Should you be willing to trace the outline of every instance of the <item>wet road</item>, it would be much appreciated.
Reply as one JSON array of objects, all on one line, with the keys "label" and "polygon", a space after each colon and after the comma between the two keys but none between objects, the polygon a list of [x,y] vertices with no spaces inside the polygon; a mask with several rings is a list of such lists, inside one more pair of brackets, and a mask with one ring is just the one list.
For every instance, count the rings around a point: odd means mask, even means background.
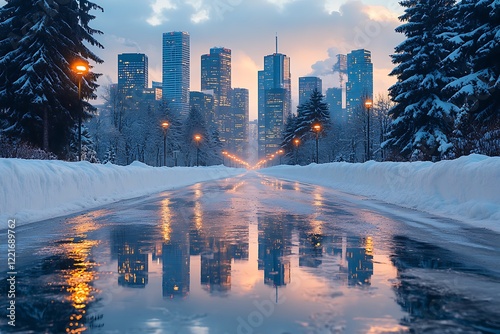
[{"label": "wet road", "polygon": [[[16,228],[16,327],[10,326],[3,310],[0,320],[0,332],[64,333],[71,332],[109,333],[270,333],[500,333],[500,235],[457,222],[312,185],[279,180],[253,172],[236,178],[197,185],[152,196],[120,202],[101,209],[23,226]],[[7,309],[6,292],[9,288],[4,267],[7,262],[6,233],[5,229],[1,232],[1,310]]]}]

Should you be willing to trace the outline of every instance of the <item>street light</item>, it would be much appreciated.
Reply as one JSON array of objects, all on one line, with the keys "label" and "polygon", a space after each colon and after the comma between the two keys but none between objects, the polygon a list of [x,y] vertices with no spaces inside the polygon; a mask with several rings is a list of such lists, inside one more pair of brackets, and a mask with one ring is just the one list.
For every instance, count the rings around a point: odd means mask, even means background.
[{"label": "street light", "polygon": [[313,125],[313,130],[316,134],[316,163],[320,164],[319,163],[319,133],[321,130],[321,125],[318,123],[314,124]]},{"label": "street light", "polygon": [[79,124],[78,141],[78,161],[81,161],[82,153],[81,155],[82,147],[82,116],[83,112],[82,93],[82,88],[81,90],[82,82],[82,78],[89,70],[88,64],[82,61],[80,61],[73,64],[72,70],[77,74],[78,78],[78,88],[79,110],[79,121],[78,126]]},{"label": "street light", "polygon": [[164,121],[161,125],[163,129],[163,165],[166,166],[166,136],[167,128],[168,128],[170,124],[168,122]]},{"label": "street light", "polygon": [[279,151],[278,149],[279,159],[279,163],[281,166],[282,162],[282,156],[284,152],[283,148],[282,150],[281,148]]},{"label": "street light", "polygon": [[367,161],[371,160],[370,138],[370,109],[372,108],[373,104],[372,100],[368,99],[365,102],[365,107],[367,110],[367,146],[366,151]]},{"label": "street light", "polygon": [[295,163],[297,166],[298,162],[297,158],[298,154],[298,147],[300,143],[300,139],[296,138],[294,139],[295,151]]},{"label": "street light", "polygon": [[223,163],[224,167],[225,165],[225,156],[229,153],[227,151],[223,151],[222,153],[223,157],[222,155]]},{"label": "street light", "polygon": [[199,149],[201,139],[202,139],[201,135],[197,134],[194,136],[195,142],[196,140],[197,150],[197,155],[196,164],[198,168],[199,165],[199,155],[200,147]]}]

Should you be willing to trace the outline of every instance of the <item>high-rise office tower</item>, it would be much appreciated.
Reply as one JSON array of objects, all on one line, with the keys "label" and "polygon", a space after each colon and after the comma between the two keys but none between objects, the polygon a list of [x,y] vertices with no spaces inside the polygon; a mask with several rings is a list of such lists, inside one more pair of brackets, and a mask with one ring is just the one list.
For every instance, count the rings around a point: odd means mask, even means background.
[{"label": "high-rise office tower", "polygon": [[353,111],[357,108],[363,107],[364,99],[373,99],[373,65],[371,61],[371,52],[367,50],[361,49],[352,51],[347,56],[347,72],[348,80],[346,84],[346,104],[348,116],[352,115]]},{"label": "high-rise office tower", "polygon": [[264,57],[264,70],[258,72],[258,136],[259,158],[264,158],[269,154],[273,154],[279,149],[281,142],[281,134],[286,118],[291,112],[291,85],[290,58],[285,55],[278,52],[278,44],[276,38],[276,53]]},{"label": "high-rise office tower", "polygon": [[234,88],[232,91],[232,99],[231,103],[233,126],[231,136],[231,141],[229,149],[241,157],[246,157],[246,153],[248,145],[249,127],[249,93],[248,89],[242,88]]},{"label": "high-rise office tower", "polygon": [[214,98],[212,92],[204,92],[190,91],[190,108],[195,108],[201,112],[205,116],[205,121],[209,124],[213,124],[215,117]]},{"label": "high-rise office tower", "polygon": [[218,47],[210,48],[210,54],[201,55],[201,89],[205,91],[209,90],[213,91],[215,114],[215,121],[217,124],[221,140],[226,143],[230,140],[232,123],[231,108],[231,50],[226,48]]},{"label": "high-rise office tower", "polygon": [[321,94],[322,92],[322,80],[318,77],[300,77],[299,80],[299,105],[301,105],[309,100],[310,97],[314,90],[318,90]]},{"label": "high-rise office tower", "polygon": [[186,32],[169,32],[163,34],[162,70],[162,81],[163,89],[162,97],[164,101],[168,102],[170,109],[177,113],[182,117],[186,117],[189,112],[190,69],[190,35]]},{"label": "high-rise office tower", "polygon": [[334,124],[342,124],[346,121],[345,116],[344,110],[342,104],[342,88],[330,88],[326,90],[325,102],[328,104],[331,118]]},{"label": "high-rise office tower", "polygon": [[127,100],[137,95],[142,94],[143,89],[147,88],[148,84],[148,58],[145,54],[137,53],[126,53],[118,55],[118,90]]}]

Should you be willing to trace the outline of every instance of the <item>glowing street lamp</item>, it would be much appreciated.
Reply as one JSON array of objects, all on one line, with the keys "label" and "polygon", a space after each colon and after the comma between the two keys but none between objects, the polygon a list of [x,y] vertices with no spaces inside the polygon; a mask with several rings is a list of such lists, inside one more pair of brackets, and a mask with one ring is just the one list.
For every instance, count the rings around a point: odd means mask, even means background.
[{"label": "glowing street lamp", "polygon": [[197,151],[197,157],[196,162],[197,168],[199,165],[199,158],[200,146],[200,142],[202,138],[201,135],[197,134],[194,137],[195,143],[196,141]]},{"label": "glowing street lamp", "polygon": [[225,165],[225,156],[227,156],[228,152],[226,151],[222,151],[222,153],[223,157],[222,155],[223,165]]},{"label": "glowing street lamp", "polygon": [[320,164],[319,163],[319,134],[322,128],[321,125],[322,124],[316,123],[312,126],[313,131],[316,133],[316,163]]},{"label": "glowing street lamp", "polygon": [[294,142],[295,148],[295,162],[296,166],[298,162],[297,158],[298,154],[298,148],[300,143],[300,139],[296,138],[295,138],[293,142]]},{"label": "glowing street lamp", "polygon": [[283,149],[279,149],[281,150],[278,150],[279,158],[279,163],[281,166],[282,162],[282,155],[284,154],[284,150]]},{"label": "glowing street lamp", "polygon": [[373,105],[373,104],[372,100],[368,99],[365,102],[365,107],[367,111],[367,146],[366,151],[367,161],[371,160],[370,138],[370,111]]},{"label": "glowing street lamp", "polygon": [[167,121],[163,121],[161,125],[163,129],[163,165],[166,166],[166,135],[167,129],[170,125]]},{"label": "glowing street lamp", "polygon": [[78,88],[79,110],[79,121],[78,126],[79,124],[78,141],[78,161],[81,161],[82,153],[81,155],[82,145],[82,138],[81,140],[82,132],[82,116],[83,112],[82,93],[82,77],[89,72],[89,65],[82,61],[80,61],[73,64],[72,69],[78,76]]}]

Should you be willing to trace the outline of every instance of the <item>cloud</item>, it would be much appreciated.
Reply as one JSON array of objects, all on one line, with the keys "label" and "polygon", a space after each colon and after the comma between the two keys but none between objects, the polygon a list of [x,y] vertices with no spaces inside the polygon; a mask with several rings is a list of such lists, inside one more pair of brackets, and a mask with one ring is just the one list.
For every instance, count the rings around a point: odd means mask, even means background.
[{"label": "cloud", "polygon": [[275,52],[275,33],[279,35],[279,51],[291,57],[292,85],[294,100],[298,94],[298,77],[313,74],[322,76],[325,89],[338,85],[338,75],[327,74],[336,60],[335,56],[339,53],[345,54],[355,49],[364,48],[371,50],[375,69],[385,69],[376,73],[385,77],[375,80],[375,93],[386,90],[394,80],[381,73],[392,67],[390,55],[403,37],[393,31],[398,24],[396,15],[392,10],[377,7],[382,0],[363,0],[370,5],[355,1],[344,2],[325,0],[321,1],[299,0],[289,1],[267,0],[153,0],[123,6],[122,0],[108,0],[103,13],[96,13],[97,17],[92,23],[95,28],[102,30],[106,35],[97,37],[105,46],[104,50],[94,51],[106,61],[101,65],[97,65],[95,70],[117,80],[117,54],[125,52],[143,52],[148,55],[150,68],[150,80],[161,81],[162,33],[170,31],[188,31],[191,37],[191,89],[200,90],[200,79],[201,55],[208,53],[211,47],[220,46],[232,49],[233,65],[233,85],[250,89],[252,119],[256,117],[257,99],[257,70],[262,69],[264,56]]},{"label": "cloud", "polygon": [[114,35],[109,35],[110,38],[114,40],[117,44],[120,44],[127,48],[135,49],[136,52],[141,52],[141,46],[135,41],[128,38],[116,36]]},{"label": "cloud", "polygon": [[157,26],[160,25],[166,21],[167,19],[164,12],[168,10],[176,9],[177,7],[173,2],[172,0],[155,0],[151,6],[151,8],[153,12],[151,16],[147,19],[147,22],[153,26]]}]

